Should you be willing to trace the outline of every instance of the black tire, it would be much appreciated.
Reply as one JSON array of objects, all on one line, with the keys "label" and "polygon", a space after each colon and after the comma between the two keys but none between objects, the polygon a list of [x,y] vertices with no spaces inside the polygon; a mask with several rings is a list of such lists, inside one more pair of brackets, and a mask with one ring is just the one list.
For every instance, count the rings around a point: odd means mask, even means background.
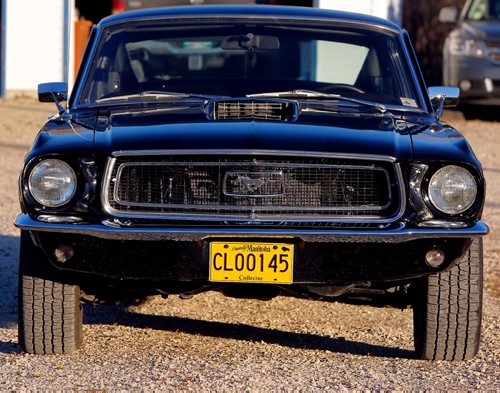
[{"label": "black tire", "polygon": [[28,232],[21,230],[19,269],[19,292],[18,323],[19,343],[22,350],[32,354],[73,354],[82,344],[82,325],[83,311],[80,299],[80,291],[79,286],[62,283],[59,273],[47,263],[45,255],[33,243]]},{"label": "black tire", "polygon": [[477,119],[487,121],[496,121],[500,120],[499,112],[498,111],[498,107],[492,106],[463,104],[460,108],[466,120],[473,120]]},{"label": "black tire", "polygon": [[481,109],[477,106],[464,104],[459,107],[463,115],[466,120],[473,120],[481,118],[482,114]]},{"label": "black tire", "polygon": [[416,352],[419,358],[430,360],[470,360],[478,353],[480,339],[482,308],[483,266],[483,251],[482,238],[474,239],[469,249],[456,265],[447,271],[429,276],[415,285],[415,301],[413,309],[414,321],[414,340]]}]

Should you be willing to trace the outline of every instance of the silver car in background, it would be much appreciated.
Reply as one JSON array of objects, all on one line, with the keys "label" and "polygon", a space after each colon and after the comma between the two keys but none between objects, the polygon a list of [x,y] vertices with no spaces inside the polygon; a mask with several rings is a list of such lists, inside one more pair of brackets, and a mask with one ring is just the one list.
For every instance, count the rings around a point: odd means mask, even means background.
[{"label": "silver car in background", "polygon": [[466,117],[473,117],[477,109],[474,105],[500,105],[500,0],[468,0],[460,14],[456,7],[445,7],[441,9],[439,17],[441,22],[456,23],[456,28],[448,35],[443,48],[443,84],[451,86],[458,86],[461,90],[461,100]]}]

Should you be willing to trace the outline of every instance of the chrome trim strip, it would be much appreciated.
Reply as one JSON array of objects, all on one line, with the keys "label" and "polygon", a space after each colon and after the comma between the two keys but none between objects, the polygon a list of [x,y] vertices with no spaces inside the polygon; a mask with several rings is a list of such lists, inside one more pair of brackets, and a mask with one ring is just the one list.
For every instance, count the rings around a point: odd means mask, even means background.
[{"label": "chrome trim strip", "polygon": [[410,189],[410,203],[417,214],[417,221],[424,221],[433,218],[433,216],[431,212],[428,208],[423,198],[422,187],[422,183],[427,172],[430,166],[423,164],[418,164],[414,163],[411,167],[410,177],[409,181]]},{"label": "chrome trim strip", "polygon": [[113,212],[111,211],[111,207],[108,200],[109,191],[111,180],[111,175],[117,158],[110,157],[112,158],[108,158],[104,172],[104,176],[102,180],[101,189],[101,195],[100,197],[101,201],[101,205],[105,212],[113,216]]},{"label": "chrome trim strip", "polygon": [[356,216],[355,219],[350,216],[331,216],[323,215],[316,218],[311,218],[311,216],[297,216],[281,214],[277,215],[254,218],[250,218],[249,214],[239,215],[235,213],[221,216],[208,213],[184,213],[180,212],[170,213],[138,212],[138,214],[120,213],[111,210],[110,215],[115,218],[130,219],[144,219],[161,220],[157,224],[168,224],[169,221],[186,221],[186,223],[211,222],[239,223],[243,222],[249,225],[257,224],[278,225],[284,226],[287,223],[343,223],[364,224],[391,223],[398,220],[391,217],[382,219],[376,219],[372,216]]},{"label": "chrome trim strip", "polygon": [[372,161],[374,160],[390,162],[395,162],[397,157],[365,154],[356,154],[342,153],[340,154],[328,152],[302,151],[288,150],[263,150],[241,149],[224,149],[220,150],[208,149],[195,149],[173,150],[167,150],[125,150],[115,151],[111,153],[111,157],[134,156],[180,155],[218,155],[222,156],[229,155],[245,155],[249,156],[256,155],[261,156],[265,155],[274,156],[282,156],[305,157],[314,158],[318,157],[323,158],[348,159],[352,159]]},{"label": "chrome trim strip", "polygon": [[[171,220],[201,221],[254,222],[265,222],[271,224],[283,224],[283,222],[290,222],[319,223],[324,222],[347,223],[394,223],[402,217],[406,208],[406,195],[401,167],[399,163],[395,163],[395,158],[390,156],[370,155],[338,154],[322,152],[283,151],[267,150],[246,150],[242,149],[226,150],[206,150],[194,149],[192,150],[143,150],[115,151],[107,162],[101,190],[101,203],[105,212],[114,217],[123,218],[155,219],[162,218],[167,222]],[[369,216],[359,216],[355,218],[344,216],[323,216],[316,218],[279,215],[249,220],[248,214],[243,216],[231,215],[218,216],[208,213],[159,213],[149,212],[123,213],[112,208],[108,199],[111,176],[117,157],[152,156],[159,155],[263,155],[315,157],[343,159],[372,160],[386,161],[394,164],[396,180],[399,187],[400,205],[395,215],[379,219]]]},{"label": "chrome trim strip", "polygon": [[175,227],[168,228],[148,227],[119,227],[113,226],[111,222],[104,221],[100,224],[78,224],[46,223],[35,220],[25,214],[20,214],[17,218],[15,224],[18,228],[31,231],[65,233],[91,236],[106,239],[158,241],[162,240],[185,241],[198,241],[216,237],[287,237],[291,236],[308,242],[375,242],[398,243],[419,239],[446,238],[469,238],[487,235],[490,230],[484,222],[479,221],[469,228],[460,228],[451,230],[447,228],[408,228],[401,222],[396,229],[364,230],[327,230],[267,229],[229,228],[197,228]]},{"label": "chrome trim strip", "polygon": [[405,58],[406,66],[409,70],[413,81],[413,87],[415,87],[417,91],[417,94],[421,104],[424,104],[426,108],[428,113],[433,113],[434,111],[433,107],[427,95],[423,95],[427,91],[421,69],[415,69],[415,64],[417,68],[422,66],[419,63],[411,43],[408,32],[404,29],[398,36],[398,40],[402,48],[403,53]]},{"label": "chrome trim strip", "polygon": [[117,172],[122,170],[121,167],[134,166],[183,166],[187,165],[192,166],[237,166],[273,167],[277,165],[287,168],[317,168],[358,169],[377,170],[387,172],[386,169],[379,166],[357,165],[324,164],[313,164],[291,163],[281,162],[275,163],[269,161],[263,162],[224,161],[220,162],[214,161],[172,161],[174,162],[166,161],[133,161],[121,163]]},{"label": "chrome trim strip", "polygon": [[407,199],[406,190],[405,184],[402,172],[401,166],[398,162],[394,164],[395,173],[397,180],[396,180],[399,187],[400,207],[400,209],[394,220],[388,222],[394,222],[402,218],[406,208]]}]

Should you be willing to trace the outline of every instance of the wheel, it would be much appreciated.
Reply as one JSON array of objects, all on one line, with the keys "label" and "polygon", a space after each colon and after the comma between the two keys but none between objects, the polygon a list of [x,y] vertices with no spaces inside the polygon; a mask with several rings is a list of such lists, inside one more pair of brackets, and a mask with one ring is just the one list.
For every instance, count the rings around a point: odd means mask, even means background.
[{"label": "wheel", "polygon": [[468,105],[464,104],[459,107],[463,115],[466,120],[473,120],[478,119],[482,117],[482,111],[480,107],[472,105]]},{"label": "wheel", "polygon": [[431,360],[465,360],[472,359],[479,350],[482,309],[482,297],[483,275],[482,271],[483,259],[482,239],[474,239],[469,249],[456,265],[447,271],[429,276],[417,283],[414,294],[415,300],[413,309],[414,321],[414,338],[415,348],[419,358]]},{"label": "wheel", "polygon": [[476,120],[474,119],[489,121],[497,121],[500,119],[498,110],[498,106],[476,105],[463,104],[459,108],[462,112],[466,120]]},{"label": "wheel", "polygon": [[474,120],[480,117],[478,112],[477,108],[469,105],[462,105],[459,107],[464,116],[465,120]]},{"label": "wheel", "polygon": [[70,354],[74,352],[82,345],[82,325],[83,311],[80,299],[80,291],[79,286],[62,283],[57,271],[49,266],[42,251],[34,245],[27,231],[21,231],[19,266],[19,298],[18,315],[19,343],[23,351],[33,354]]}]

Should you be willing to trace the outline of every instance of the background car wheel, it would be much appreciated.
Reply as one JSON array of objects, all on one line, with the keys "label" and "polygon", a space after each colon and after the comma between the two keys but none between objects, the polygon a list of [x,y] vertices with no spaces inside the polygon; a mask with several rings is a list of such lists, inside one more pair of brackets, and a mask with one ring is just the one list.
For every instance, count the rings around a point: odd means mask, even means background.
[{"label": "background car wheel", "polygon": [[432,275],[418,282],[415,288],[415,301],[413,309],[414,319],[414,336],[415,348],[419,358],[431,360],[465,360],[472,359],[477,353],[479,348],[481,324],[483,275],[482,271],[483,257],[482,239],[474,239],[468,251],[453,268],[441,273]]},{"label": "background car wheel", "polygon": [[477,106],[471,105],[467,105],[463,104],[465,105],[460,105],[460,107],[459,108],[463,115],[466,120],[473,120],[481,118],[481,114],[482,114],[480,110]]},{"label": "background car wheel", "polygon": [[82,323],[83,311],[80,299],[80,291],[79,286],[62,283],[58,276],[58,272],[50,268],[41,250],[34,245],[27,231],[21,231],[20,248],[19,281],[19,302],[18,315],[19,343],[23,351],[33,354],[69,354],[75,352],[82,344]]},{"label": "background car wheel", "polygon": [[476,119],[488,121],[496,121],[500,120],[499,112],[498,107],[492,106],[480,105],[476,105],[462,104],[459,108],[462,112],[466,120],[474,120]]}]

